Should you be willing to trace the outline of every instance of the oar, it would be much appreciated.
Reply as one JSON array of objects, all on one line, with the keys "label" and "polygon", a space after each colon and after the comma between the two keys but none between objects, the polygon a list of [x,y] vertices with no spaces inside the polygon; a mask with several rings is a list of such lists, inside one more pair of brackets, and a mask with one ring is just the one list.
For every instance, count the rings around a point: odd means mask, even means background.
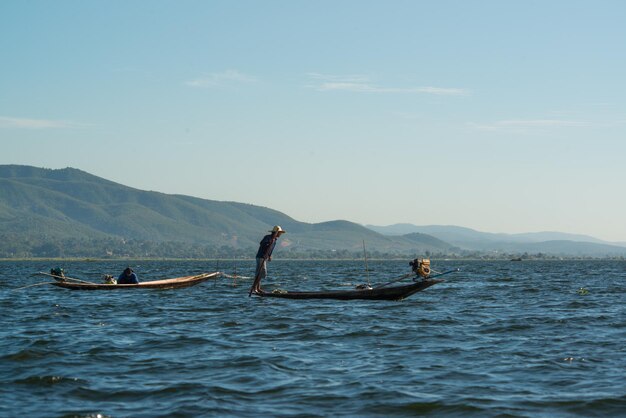
[{"label": "oar", "polygon": [[430,279],[438,277],[452,273],[461,271],[460,268],[455,268],[457,269],[454,269],[444,272],[429,276],[428,279]]},{"label": "oar", "polygon": [[47,273],[43,272],[38,272],[38,274],[44,275],[52,277],[56,279],[61,279],[61,281],[65,280],[69,280],[81,283],[90,284],[97,284],[95,283],[78,279],[65,276],[61,276]]},{"label": "oar", "polygon": [[38,283],[25,286],[14,289],[11,290],[14,291],[21,290],[23,289],[31,287],[43,285],[48,284],[53,284],[57,282],[40,282],[42,283]]},{"label": "oar", "polygon": [[273,245],[278,237],[278,232],[274,233],[268,246],[267,247],[263,256],[263,262],[259,264],[256,272],[254,281],[250,289],[249,293],[249,297],[251,297],[252,292],[259,283],[261,279],[261,273],[263,265],[266,263]]},{"label": "oar", "polygon": [[[397,282],[412,276],[415,274],[411,273],[403,276],[399,278],[383,284],[379,286],[375,287],[375,289],[381,288]],[[456,269],[455,269],[429,276],[427,279],[431,279],[445,275],[455,272],[457,272],[461,270],[458,268]]]},{"label": "oar", "polygon": [[374,288],[375,289],[381,288],[397,282],[405,279],[414,275],[414,273],[410,273],[404,275],[399,278],[383,284]]}]

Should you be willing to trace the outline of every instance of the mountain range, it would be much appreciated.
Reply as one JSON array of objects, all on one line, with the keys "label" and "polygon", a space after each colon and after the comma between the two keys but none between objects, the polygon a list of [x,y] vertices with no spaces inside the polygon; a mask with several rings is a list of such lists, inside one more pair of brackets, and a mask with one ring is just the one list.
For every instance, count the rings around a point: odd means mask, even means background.
[{"label": "mountain range", "polygon": [[[319,223],[300,222],[277,210],[243,203],[216,201],[181,195],[174,195],[136,189],[113,182],[74,168],[50,169],[18,165],[0,165],[0,236],[6,248],[12,241],[29,243],[33,246],[47,242],[63,240],[105,240],[140,241],[146,243],[175,243],[247,250],[252,256],[260,239],[274,225],[280,225],[289,232],[280,241],[281,251],[306,255],[315,251],[337,251],[362,252],[366,243],[369,250],[387,254],[411,255],[430,254],[461,254],[472,251],[488,252],[537,253],[565,255],[618,256],[626,255],[626,247],[604,242],[591,237],[559,233],[513,234],[491,234],[454,226],[420,226],[401,224],[383,227],[359,224],[345,220],[335,220]],[[7,250],[7,255],[16,254]]]},{"label": "mountain range", "polygon": [[388,226],[381,226],[367,225],[367,227],[375,231],[388,236],[400,236],[411,233],[420,233],[434,236],[457,247],[469,250],[488,252],[530,253],[540,253],[573,256],[601,256],[605,255],[618,256],[624,253],[625,243],[614,243],[601,240],[591,236],[558,232],[542,232],[513,234],[480,232],[466,227],[437,225],[421,226],[402,223]]},{"label": "mountain range", "polygon": [[315,250],[331,251],[336,250],[363,251],[363,242],[377,251],[407,253],[437,249],[443,251],[452,250],[452,246],[433,237],[414,233],[399,237],[388,237],[352,222],[340,220],[312,224],[298,221],[277,210],[243,203],[215,201],[186,196],[139,190],[106,180],[77,169],[69,168],[55,170],[28,166],[0,165],[0,235],[13,239],[26,237],[33,242],[68,239],[97,240],[114,238],[150,242],[175,242],[208,245],[217,247],[248,248],[254,252],[262,236],[275,225],[280,225],[289,232],[279,242],[285,250],[306,253]]}]

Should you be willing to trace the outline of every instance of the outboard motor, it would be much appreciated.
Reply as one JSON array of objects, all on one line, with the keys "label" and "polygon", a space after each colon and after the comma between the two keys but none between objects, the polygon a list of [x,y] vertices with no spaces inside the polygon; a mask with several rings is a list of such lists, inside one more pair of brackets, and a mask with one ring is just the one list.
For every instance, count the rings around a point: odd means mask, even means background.
[{"label": "outboard motor", "polygon": [[50,271],[50,275],[55,276],[55,277],[64,281],[65,281],[65,270],[59,267],[55,267],[57,268],[52,268]]},{"label": "outboard motor", "polygon": [[412,267],[412,271],[417,275],[425,279],[429,277],[431,272],[430,265],[430,259],[419,259],[417,258],[412,261],[408,263]]}]

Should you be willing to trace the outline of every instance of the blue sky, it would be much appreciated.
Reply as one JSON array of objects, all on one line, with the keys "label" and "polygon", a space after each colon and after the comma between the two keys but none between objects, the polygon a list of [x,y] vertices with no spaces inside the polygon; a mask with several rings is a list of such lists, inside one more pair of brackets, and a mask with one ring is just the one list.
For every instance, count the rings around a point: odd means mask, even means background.
[{"label": "blue sky", "polygon": [[488,232],[558,231],[587,234],[611,241],[626,241],[625,153],[626,148],[626,1],[169,1],[4,1],[0,3],[0,164],[23,164],[51,168],[74,167],[135,188],[272,207],[306,223],[343,219],[365,224],[386,225],[396,223],[460,225]]}]

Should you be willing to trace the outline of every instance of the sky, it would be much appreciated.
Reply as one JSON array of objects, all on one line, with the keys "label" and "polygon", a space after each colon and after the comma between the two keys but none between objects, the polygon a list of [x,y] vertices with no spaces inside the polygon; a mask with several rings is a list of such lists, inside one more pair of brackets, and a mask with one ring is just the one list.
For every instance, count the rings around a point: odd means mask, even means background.
[{"label": "sky", "polygon": [[4,0],[0,2],[0,164],[19,164],[50,168],[73,167],[134,188],[265,206],[282,212],[300,221],[314,223],[342,219],[362,224],[459,225],[486,232],[512,233],[554,231],[591,235],[604,240],[626,242],[626,24],[626,2],[616,1],[400,1],[336,0],[193,1],[187,0],[69,1]]}]

